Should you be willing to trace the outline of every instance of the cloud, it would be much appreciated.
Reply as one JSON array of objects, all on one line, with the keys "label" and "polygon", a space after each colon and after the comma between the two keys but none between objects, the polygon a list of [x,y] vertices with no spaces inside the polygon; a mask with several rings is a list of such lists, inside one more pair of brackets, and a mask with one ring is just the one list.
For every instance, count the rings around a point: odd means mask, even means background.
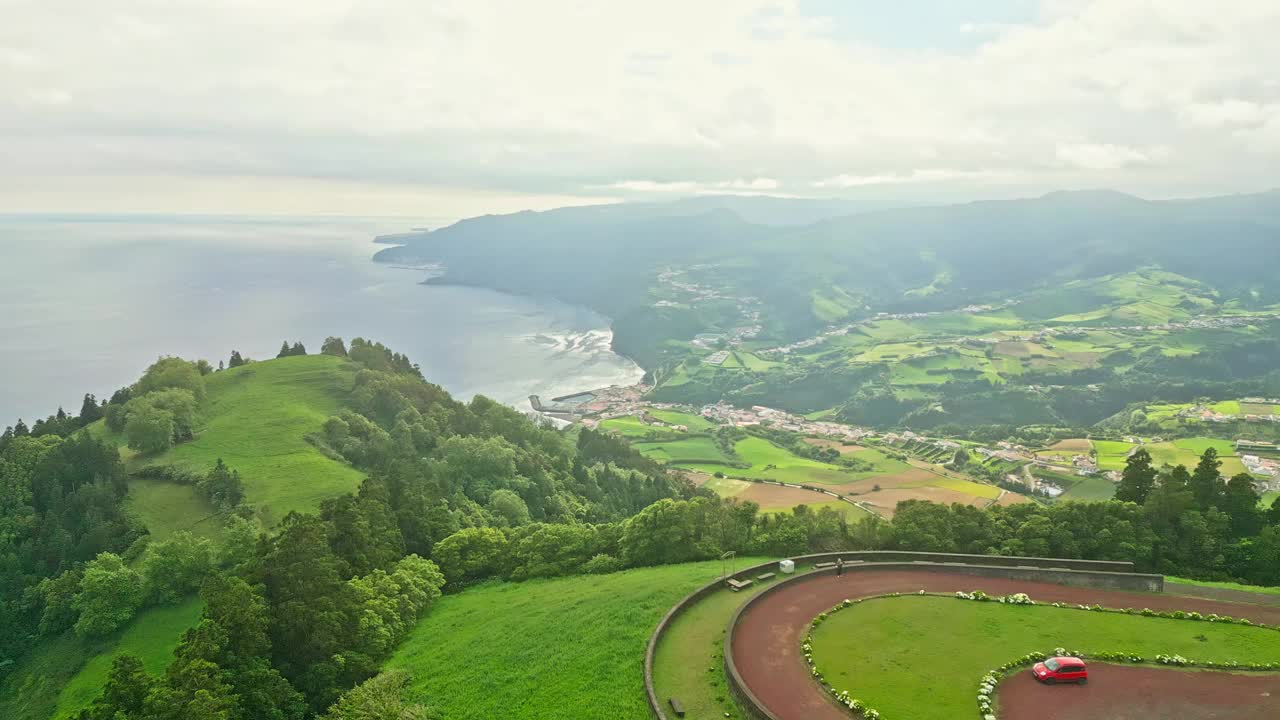
[{"label": "cloud", "polygon": [[[828,194],[868,185],[995,184],[1017,191],[1104,185],[1154,195],[1239,191],[1280,184],[1279,129],[1280,5],[1272,0],[1047,0],[1032,23],[969,23],[980,45],[952,51],[875,46],[832,32],[833,23],[798,0],[654,0],[648,3],[484,0],[278,0],[266,4],[249,0],[0,0],[0,176],[7,187],[35,177],[55,194],[59,177],[100,178],[102,188],[127,187],[133,178],[182,177],[250,201],[238,185],[245,176],[295,186],[322,210],[330,199],[320,188],[342,186],[448,188],[440,204],[468,191],[534,198],[729,192]],[[80,206],[86,197],[68,191],[43,202]],[[134,204],[187,202],[161,194],[139,194]],[[878,13],[871,2],[851,12]]]}]

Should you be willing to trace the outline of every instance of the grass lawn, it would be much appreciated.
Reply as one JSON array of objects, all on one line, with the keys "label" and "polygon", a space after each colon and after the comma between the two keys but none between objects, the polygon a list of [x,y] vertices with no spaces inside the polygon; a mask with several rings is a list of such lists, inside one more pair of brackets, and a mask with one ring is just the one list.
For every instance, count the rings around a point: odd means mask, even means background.
[{"label": "grass lawn", "polygon": [[[631,570],[603,576],[584,576],[517,583],[490,583],[442,598],[412,632],[387,665],[413,674],[412,693],[453,720],[500,718],[649,718],[641,668],[648,639],[661,616],[682,597],[721,575],[721,562],[707,562]],[[739,567],[764,560],[739,559]]]},{"label": "grass lawn", "polygon": [[148,672],[154,675],[162,673],[173,660],[173,653],[186,630],[198,623],[203,611],[203,603],[196,597],[179,604],[152,608],[140,614],[122,633],[112,647],[88,660],[63,688],[58,698],[54,719],[60,720],[88,706],[101,692],[115,656],[122,654],[133,654],[139,658]]},{"label": "grass lawn", "polygon": [[[729,461],[712,438],[700,436],[670,441],[638,442],[633,444],[634,448],[649,458],[662,462],[715,463]],[[693,469],[703,469],[701,465]],[[712,468],[706,472],[715,472]],[[706,465],[708,469],[714,465]]]},{"label": "grass lawn", "polygon": [[646,424],[637,417],[633,416],[606,419],[600,423],[599,428],[625,437],[643,437],[660,429]]},{"label": "grass lawn", "polygon": [[663,422],[674,425],[685,425],[690,431],[699,432],[713,430],[718,425],[699,415],[670,410],[650,409],[649,414]]},{"label": "grass lawn", "polygon": [[84,640],[69,631],[60,636],[42,639],[36,647],[17,664],[0,672],[0,718],[7,720],[61,720],[89,704],[101,690],[112,660],[117,653],[128,652],[138,655],[150,672],[159,673],[167,667],[182,634],[199,620],[202,608],[199,600],[193,599],[179,605],[157,607],[144,611],[124,629],[109,637],[97,640]]},{"label": "grass lawn", "polygon": [[1253,627],[1213,624],[1038,606],[1032,607],[963,601],[952,598],[907,596],[869,601],[834,614],[814,632],[814,660],[829,682],[880,711],[885,717],[936,720],[975,717],[974,702],[977,681],[987,670],[1030,652],[1065,647],[1086,651],[1123,650],[1151,656],[1158,653],[1178,654],[1205,661],[1280,662],[1280,633]]},{"label": "grass lawn", "polygon": [[[348,465],[328,458],[306,440],[308,434],[319,431],[325,419],[341,411],[352,384],[357,365],[333,356],[313,355],[258,362],[206,376],[208,399],[202,409],[203,421],[195,439],[158,456],[133,458],[131,468],[149,465],[174,465],[205,473],[220,458],[241,474],[248,502],[256,505],[266,525],[272,525],[290,511],[314,512],[322,500],[356,490],[365,475]],[[148,506],[162,507],[167,503],[181,502],[173,493],[157,498],[138,498],[141,512]],[[190,512],[201,511],[193,505]]]},{"label": "grass lawn", "polygon": [[1262,494],[1260,502],[1260,505],[1265,508],[1270,508],[1275,501],[1280,497],[1280,492],[1270,491]]}]

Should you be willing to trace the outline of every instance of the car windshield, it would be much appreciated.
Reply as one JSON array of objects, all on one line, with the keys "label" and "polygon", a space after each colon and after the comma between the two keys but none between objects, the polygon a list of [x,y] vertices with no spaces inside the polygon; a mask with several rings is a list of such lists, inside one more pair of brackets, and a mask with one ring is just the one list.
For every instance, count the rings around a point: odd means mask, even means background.
[{"label": "car windshield", "polygon": [[1045,662],[1045,666],[1052,671],[1057,671],[1061,667],[1061,663],[1056,659],[1050,659]]}]

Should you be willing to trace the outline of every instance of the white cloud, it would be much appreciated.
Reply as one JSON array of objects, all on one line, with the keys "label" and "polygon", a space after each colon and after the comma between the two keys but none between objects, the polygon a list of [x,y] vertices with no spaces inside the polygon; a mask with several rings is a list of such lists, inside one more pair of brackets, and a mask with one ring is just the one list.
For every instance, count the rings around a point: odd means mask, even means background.
[{"label": "white cloud", "polygon": [[[722,192],[815,193],[874,184],[1004,183],[1015,189],[1108,185],[1155,195],[1246,190],[1280,184],[1277,108],[1280,104],[1280,4],[1272,0],[1046,0],[1040,21],[1026,25],[970,24],[985,42],[975,50],[944,52],[873,47],[842,40],[824,18],[805,15],[799,0],[653,0],[647,3],[489,0],[166,0],[0,0],[0,173],[11,187],[35,176],[55,194],[59,177],[99,178],[103,188],[126,187],[132,177],[190,178],[250,203],[237,178],[249,176],[294,186],[323,210],[325,184],[435,188],[545,197]],[[139,193],[132,205],[189,200]],[[73,209],[87,200],[67,190],[57,198]],[[19,210],[10,194],[0,209]]]}]

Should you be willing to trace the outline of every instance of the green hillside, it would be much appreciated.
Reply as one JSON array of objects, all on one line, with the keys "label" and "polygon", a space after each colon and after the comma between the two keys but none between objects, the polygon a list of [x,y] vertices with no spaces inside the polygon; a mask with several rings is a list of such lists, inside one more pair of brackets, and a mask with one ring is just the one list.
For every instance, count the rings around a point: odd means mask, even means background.
[{"label": "green hillside", "polygon": [[721,563],[713,561],[633,570],[606,575],[485,585],[440,600],[429,616],[422,620],[387,665],[412,672],[414,693],[452,719],[573,717],[648,718],[641,668],[648,637],[663,614],[683,596],[720,575]]},{"label": "green hillside", "polygon": [[[201,408],[201,422],[194,439],[155,457],[133,456],[124,447],[131,473],[153,466],[171,466],[205,474],[221,458],[242,476],[247,502],[255,506],[260,519],[269,527],[291,511],[315,511],[322,500],[356,490],[365,475],[349,465],[326,456],[306,439],[307,434],[318,432],[326,418],[342,410],[359,366],[345,359],[324,355],[309,355],[261,361],[205,376],[208,398]],[[134,478],[130,487],[130,506],[154,534],[162,537],[181,529],[208,534],[212,508],[189,486]],[[97,423],[91,430],[124,445],[124,439]]]},{"label": "green hillside", "polygon": [[0,716],[8,720],[62,720],[84,708],[100,693],[115,655],[128,653],[138,656],[150,673],[160,673],[169,665],[182,634],[199,620],[203,607],[198,599],[193,598],[180,604],[154,607],[143,612],[129,624],[116,633],[100,640],[85,640],[69,631],[55,638],[41,642],[37,649],[6,676],[0,677]]}]

